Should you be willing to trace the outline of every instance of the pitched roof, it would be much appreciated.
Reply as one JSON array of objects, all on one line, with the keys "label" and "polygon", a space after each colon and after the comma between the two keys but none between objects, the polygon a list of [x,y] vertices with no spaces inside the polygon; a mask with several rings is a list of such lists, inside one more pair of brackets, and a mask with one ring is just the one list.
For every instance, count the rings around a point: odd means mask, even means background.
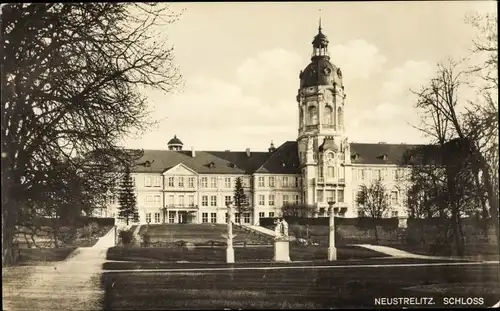
[{"label": "pitched roof", "polygon": [[[249,157],[245,151],[195,151],[195,157],[191,157],[191,151],[149,150],[144,150],[144,155],[138,160],[133,172],[143,172],[160,173],[180,163],[201,174],[251,174],[255,173],[272,174],[300,174],[297,141],[287,141],[272,152],[251,152]],[[403,165],[418,162],[427,162],[434,157],[435,146],[426,145],[387,144],[368,143],[351,143],[351,163],[356,164]],[[149,166],[144,164],[149,161]]]},{"label": "pitched roof", "polygon": [[[144,156],[135,162],[138,164],[133,170],[135,172],[151,172],[160,173],[180,163],[185,165],[198,173],[205,174],[251,174],[268,159],[271,153],[265,152],[251,152],[249,158],[245,152],[215,151],[195,151],[195,157],[191,157],[191,151],[150,150],[144,150]],[[149,162],[149,166],[143,164]]]},{"label": "pitched roof", "polygon": [[[412,156],[418,157],[419,162],[426,163],[433,156],[434,146],[430,145],[418,145],[375,143],[350,143],[351,163],[356,164],[404,165],[406,164],[415,163]],[[420,156],[426,154],[422,157]]]},{"label": "pitched roof", "polygon": [[256,172],[257,173],[285,174],[300,174],[299,162],[298,153],[298,147],[297,142],[293,141],[287,141],[275,150],[267,160]]}]

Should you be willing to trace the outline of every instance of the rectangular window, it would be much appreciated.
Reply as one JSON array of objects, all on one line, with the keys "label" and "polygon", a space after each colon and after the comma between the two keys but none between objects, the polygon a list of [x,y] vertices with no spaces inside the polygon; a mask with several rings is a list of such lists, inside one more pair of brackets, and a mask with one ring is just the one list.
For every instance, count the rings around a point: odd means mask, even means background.
[{"label": "rectangular window", "polygon": [[179,206],[184,207],[185,202],[184,199],[184,195],[179,195],[178,200]]},{"label": "rectangular window", "polygon": [[265,217],[265,213],[263,212],[259,212],[258,216],[259,214],[259,218],[264,218]]},{"label": "rectangular window", "polygon": [[202,177],[201,180],[201,188],[207,188],[208,186],[208,178],[206,177]]},{"label": "rectangular window", "polygon": [[235,213],[235,223],[240,223],[240,214],[239,213]]},{"label": "rectangular window", "polygon": [[202,223],[208,223],[208,213],[202,213]]},{"label": "rectangular window", "polygon": [[365,178],[365,170],[363,169],[359,169],[358,171],[359,175],[359,179],[362,180],[366,179]]},{"label": "rectangular window", "polygon": [[161,185],[162,177],[160,176],[155,176],[155,182],[154,186],[157,187],[161,187]]},{"label": "rectangular window", "polygon": [[393,180],[397,180],[398,178],[398,171],[399,170],[396,169],[392,170],[392,178]]},{"label": "rectangular window", "polygon": [[131,176],[133,186],[134,185],[135,187],[136,183],[136,177],[135,176]]},{"label": "rectangular window", "polygon": [[259,195],[259,205],[261,206],[265,206],[265,195]]},{"label": "rectangular window", "polygon": [[211,177],[210,184],[212,189],[213,188],[217,188],[217,177]]},{"label": "rectangular window", "polygon": [[194,177],[189,177],[188,180],[188,187],[190,188],[194,188]]},{"label": "rectangular window", "polygon": [[322,178],[324,177],[324,173],[322,165],[319,169],[319,177]]},{"label": "rectangular window", "polygon": [[283,195],[283,205],[285,205],[289,203],[289,196],[287,195]]},{"label": "rectangular window", "polygon": [[160,223],[161,219],[160,221],[160,213],[155,213],[154,216],[155,223]]},{"label": "rectangular window", "polygon": [[225,180],[225,188],[231,188],[231,179],[230,177],[226,177]]},{"label": "rectangular window", "polygon": [[274,218],[275,213],[273,212],[269,212],[269,216],[270,218]]},{"label": "rectangular window", "polygon": [[317,201],[321,203],[322,202],[324,202],[323,192],[322,190],[318,190],[317,193]]},{"label": "rectangular window", "polygon": [[160,205],[161,197],[160,195],[155,195],[154,198],[154,204],[156,205]]},{"label": "rectangular window", "polygon": [[392,217],[398,217],[398,211],[392,211]]},{"label": "rectangular window", "polygon": [[275,204],[275,195],[269,195],[269,202],[268,200],[269,206],[274,206]]},{"label": "rectangular window", "polygon": [[242,177],[242,183],[243,187],[249,187],[249,178]]},{"label": "rectangular window", "polygon": [[216,205],[217,207],[217,197],[216,195],[212,195],[211,198],[211,206],[215,207]]},{"label": "rectangular window", "polygon": [[339,189],[338,192],[338,199],[337,201],[342,203],[343,201],[344,203],[344,191],[343,189]]},{"label": "rectangular window", "polygon": [[175,216],[175,212],[171,211],[170,210],[168,215],[169,219],[169,223],[174,223]]},{"label": "rectangular window", "polygon": [[382,175],[381,176],[381,171],[382,170],[378,169],[374,171],[374,179],[381,179]]},{"label": "rectangular window", "polygon": [[258,187],[263,187],[265,186],[264,177],[258,177]]},{"label": "rectangular window", "polygon": [[184,186],[184,177],[180,176],[182,177],[178,177],[178,187],[179,187],[183,188]]},{"label": "rectangular window", "polygon": [[335,201],[335,191],[333,190],[327,190],[325,194],[326,194],[326,199],[327,201],[326,200],[327,204],[329,202]]},{"label": "rectangular window", "polygon": [[200,205],[204,206],[208,206],[208,196],[204,195],[202,197],[202,204]]},{"label": "rectangular window", "polygon": [[299,187],[299,177],[295,177],[295,187]]},{"label": "rectangular window", "polygon": [[269,177],[269,187],[275,187],[275,178],[276,177],[273,176]]},{"label": "rectangular window", "polygon": [[212,223],[216,223],[217,218],[217,214],[216,213],[212,213],[210,214],[211,222]]},{"label": "rectangular window", "polygon": [[151,213],[146,213],[146,223],[151,223]]},{"label": "rectangular window", "polygon": [[195,206],[194,199],[194,195],[189,195],[188,198],[188,203],[190,207],[194,207]]},{"label": "rectangular window", "polygon": [[392,191],[391,194],[391,204],[396,205],[394,204],[398,204],[398,192],[396,191]]},{"label": "rectangular window", "polygon": [[152,185],[152,176],[145,176],[145,187],[151,187]]},{"label": "rectangular window", "polygon": [[231,203],[232,199],[232,197],[230,196],[225,196],[225,206],[229,205]]},{"label": "rectangular window", "polygon": [[284,176],[283,179],[283,183],[282,187],[285,188],[289,187],[288,177],[286,176]]},{"label": "rectangular window", "polygon": [[228,213],[225,213],[225,223],[228,223]]},{"label": "rectangular window", "polygon": [[244,219],[244,223],[248,223],[246,224],[250,223],[250,213],[243,213]]},{"label": "rectangular window", "polygon": [[295,195],[295,204],[299,204],[299,195]]},{"label": "rectangular window", "polygon": [[353,181],[356,181],[358,178],[358,169],[353,168],[352,171],[352,177]]},{"label": "rectangular window", "polygon": [[168,201],[168,205],[170,206],[174,206],[174,195],[169,195]]},{"label": "rectangular window", "polygon": [[174,187],[174,177],[168,177],[168,187]]},{"label": "rectangular window", "polygon": [[149,195],[145,196],[145,203],[146,205],[150,205],[153,204],[153,196]]}]

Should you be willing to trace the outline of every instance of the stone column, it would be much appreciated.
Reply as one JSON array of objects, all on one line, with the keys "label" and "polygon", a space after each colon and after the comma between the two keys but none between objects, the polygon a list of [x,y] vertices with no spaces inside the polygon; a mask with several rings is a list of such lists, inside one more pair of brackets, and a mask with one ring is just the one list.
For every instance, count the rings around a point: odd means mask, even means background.
[{"label": "stone column", "polygon": [[231,203],[227,205],[228,222],[227,220],[227,239],[226,258],[226,262],[229,263],[234,263],[235,261],[234,257],[233,238],[234,238],[232,228],[232,222],[233,214],[232,203]]},{"label": "stone column", "polygon": [[332,202],[328,202],[330,215],[329,216],[329,240],[328,257],[328,261],[333,261],[337,260],[337,251],[335,245],[335,229],[334,206],[335,202],[330,201]]}]

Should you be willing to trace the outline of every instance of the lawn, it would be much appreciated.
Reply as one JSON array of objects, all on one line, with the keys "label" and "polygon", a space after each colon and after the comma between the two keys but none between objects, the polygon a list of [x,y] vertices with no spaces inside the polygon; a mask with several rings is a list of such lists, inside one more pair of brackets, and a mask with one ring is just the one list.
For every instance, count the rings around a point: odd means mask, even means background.
[{"label": "lawn", "polygon": [[[193,249],[182,247],[171,248],[121,247],[113,247],[108,250],[107,259],[117,261],[133,261],[131,262],[105,263],[103,268],[107,269],[112,268],[127,269],[135,267],[156,267],[158,263],[169,263],[182,261],[193,262],[217,262],[222,263],[226,261],[226,249],[222,247],[206,248],[193,248]],[[274,251],[274,247],[235,247],[235,262],[265,262],[269,263],[273,260]],[[320,246],[312,246],[304,247],[290,244],[290,259],[293,261],[323,261],[327,260],[327,248]],[[350,260],[387,257],[386,255],[370,250],[354,246],[352,247],[342,247],[337,250],[337,254],[339,260]]]},{"label": "lawn", "polygon": [[375,298],[388,297],[433,297],[436,304],[431,307],[443,307],[443,296],[466,297],[483,297],[486,306],[490,306],[497,302],[500,291],[498,287],[499,277],[498,265],[468,266],[387,267],[358,267],[319,269],[312,267],[299,267],[295,269],[245,270],[232,269],[219,271],[208,268],[203,271],[153,272],[107,272],[102,275],[101,285],[105,292],[103,304],[105,310],[139,309],[143,310],[166,309],[191,309],[256,308],[354,308],[375,307]]},{"label": "lawn", "polygon": [[64,261],[77,247],[65,247],[63,248],[32,248],[20,249],[20,255],[17,265],[37,265],[49,262]]},{"label": "lawn", "polygon": [[[226,238],[222,236],[227,234],[227,225],[223,224],[153,224],[151,225],[145,225],[140,227],[139,235],[143,235],[146,233],[150,236],[152,242],[173,243],[180,241],[189,242],[198,245],[207,245],[212,241],[220,243],[226,243]],[[244,241],[248,244],[265,245],[270,245],[272,240],[268,237],[249,231],[244,230],[237,226],[233,226],[233,234],[235,234],[234,243],[239,244],[243,244]]]}]

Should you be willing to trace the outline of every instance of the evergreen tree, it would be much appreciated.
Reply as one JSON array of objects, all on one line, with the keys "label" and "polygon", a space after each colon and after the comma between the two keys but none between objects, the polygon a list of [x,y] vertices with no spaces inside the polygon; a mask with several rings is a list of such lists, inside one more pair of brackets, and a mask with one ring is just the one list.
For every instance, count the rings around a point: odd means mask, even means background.
[{"label": "evergreen tree", "polygon": [[125,219],[128,226],[130,220],[137,222],[139,221],[139,216],[137,206],[137,202],[136,197],[134,191],[134,185],[131,176],[130,172],[130,168],[126,168],[119,190],[119,208],[118,206],[119,211],[118,215],[120,219]]},{"label": "evergreen tree", "polygon": [[242,185],[242,181],[240,177],[239,176],[236,180],[234,194],[234,205],[236,209],[240,216],[240,222],[239,220],[240,226],[242,223],[242,213],[248,210],[248,207],[247,198],[244,192],[244,190]]}]

